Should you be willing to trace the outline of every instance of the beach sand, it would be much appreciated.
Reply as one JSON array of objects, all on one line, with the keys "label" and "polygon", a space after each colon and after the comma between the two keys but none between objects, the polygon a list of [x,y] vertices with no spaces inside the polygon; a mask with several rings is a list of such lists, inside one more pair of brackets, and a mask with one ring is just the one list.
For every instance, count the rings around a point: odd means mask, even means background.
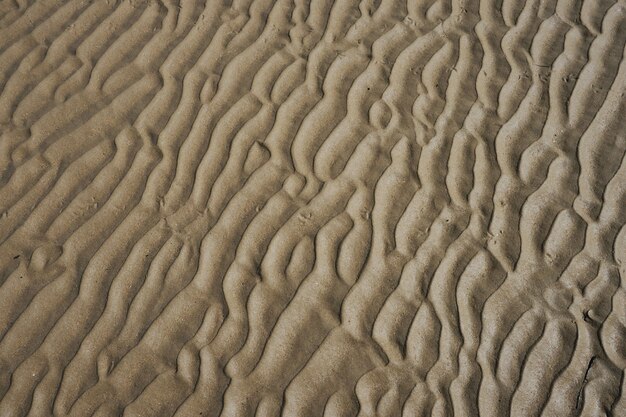
[{"label": "beach sand", "polygon": [[415,416],[626,416],[626,0],[0,0],[0,417],[95,416],[334,417]]}]

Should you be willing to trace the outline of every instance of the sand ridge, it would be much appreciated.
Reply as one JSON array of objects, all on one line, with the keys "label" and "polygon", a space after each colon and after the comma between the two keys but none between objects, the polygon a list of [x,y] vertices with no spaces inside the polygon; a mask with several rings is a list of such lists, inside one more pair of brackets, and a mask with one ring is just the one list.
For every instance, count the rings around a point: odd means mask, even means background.
[{"label": "sand ridge", "polygon": [[626,416],[626,2],[620,0],[133,0],[1,0],[0,5],[0,416],[510,416]]}]

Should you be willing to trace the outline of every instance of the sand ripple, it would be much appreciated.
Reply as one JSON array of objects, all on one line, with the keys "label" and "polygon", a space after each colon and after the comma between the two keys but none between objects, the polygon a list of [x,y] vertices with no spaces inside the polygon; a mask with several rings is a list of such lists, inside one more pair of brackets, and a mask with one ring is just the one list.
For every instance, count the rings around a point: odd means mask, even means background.
[{"label": "sand ripple", "polygon": [[626,416],[626,2],[622,0],[170,0],[4,0],[0,2],[0,416],[327,416]]}]

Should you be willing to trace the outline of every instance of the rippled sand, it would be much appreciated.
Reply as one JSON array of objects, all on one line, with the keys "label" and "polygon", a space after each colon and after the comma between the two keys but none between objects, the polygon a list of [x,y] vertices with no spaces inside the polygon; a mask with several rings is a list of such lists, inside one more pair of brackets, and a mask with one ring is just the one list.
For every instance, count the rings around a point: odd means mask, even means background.
[{"label": "rippled sand", "polygon": [[626,416],[626,0],[299,0],[0,0],[0,416],[221,416],[225,417],[460,416]]}]

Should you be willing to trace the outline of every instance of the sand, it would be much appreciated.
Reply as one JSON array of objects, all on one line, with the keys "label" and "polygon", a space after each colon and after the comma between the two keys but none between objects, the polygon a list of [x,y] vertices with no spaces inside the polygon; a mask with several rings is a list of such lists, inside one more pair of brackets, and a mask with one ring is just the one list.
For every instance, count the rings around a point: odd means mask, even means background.
[{"label": "sand", "polygon": [[392,416],[626,416],[626,0],[262,0],[0,0],[0,416],[220,416],[295,417]]}]

